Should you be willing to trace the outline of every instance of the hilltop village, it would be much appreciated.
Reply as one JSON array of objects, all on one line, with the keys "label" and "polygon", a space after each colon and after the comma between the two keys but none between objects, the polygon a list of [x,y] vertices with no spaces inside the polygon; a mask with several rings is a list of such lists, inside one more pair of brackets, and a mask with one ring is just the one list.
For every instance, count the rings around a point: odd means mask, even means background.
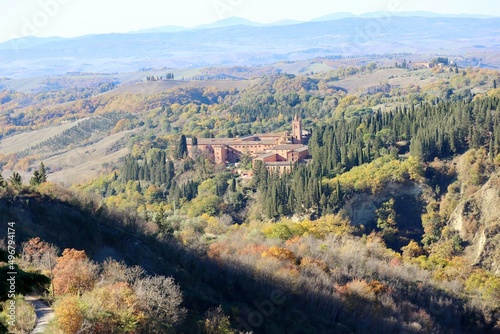
[{"label": "hilltop village", "polygon": [[237,163],[243,155],[249,155],[253,161],[262,161],[269,170],[281,173],[290,171],[292,166],[297,162],[303,162],[309,157],[309,153],[307,144],[310,134],[302,129],[302,123],[300,118],[296,115],[292,121],[292,132],[254,134],[249,136],[233,138],[202,138],[198,139],[190,138],[187,139],[187,145],[189,153],[192,154],[197,150],[209,155],[210,159],[216,163]]}]

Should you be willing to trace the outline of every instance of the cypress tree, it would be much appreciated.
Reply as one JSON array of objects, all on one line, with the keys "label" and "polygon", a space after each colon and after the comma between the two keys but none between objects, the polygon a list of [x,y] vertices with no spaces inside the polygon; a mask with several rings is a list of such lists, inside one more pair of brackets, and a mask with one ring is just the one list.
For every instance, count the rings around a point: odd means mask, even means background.
[{"label": "cypress tree", "polygon": [[151,177],[150,168],[147,159],[145,159],[144,162],[144,167],[143,165],[144,171],[144,177],[143,179],[147,181],[151,181]]},{"label": "cypress tree", "polygon": [[186,137],[185,135],[181,135],[178,146],[177,147],[176,157],[179,159],[180,159],[184,158],[187,154],[188,153]]},{"label": "cypress tree", "polygon": [[494,147],[493,138],[490,138],[489,147],[489,157],[490,161],[493,161],[495,153],[494,152]]},{"label": "cypress tree", "polygon": [[337,196],[337,200],[340,202],[341,201],[343,197],[340,181],[338,180],[337,179],[336,192]]}]

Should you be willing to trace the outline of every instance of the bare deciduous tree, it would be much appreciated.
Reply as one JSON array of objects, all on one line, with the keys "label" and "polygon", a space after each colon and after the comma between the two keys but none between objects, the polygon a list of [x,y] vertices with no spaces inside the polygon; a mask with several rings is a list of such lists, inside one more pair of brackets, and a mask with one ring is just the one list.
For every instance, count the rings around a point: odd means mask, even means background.
[{"label": "bare deciduous tree", "polygon": [[154,333],[160,333],[164,329],[172,328],[181,323],[186,315],[186,309],[182,308],[181,305],[183,298],[181,290],[179,286],[175,284],[173,278],[162,276],[145,277],[138,280],[134,286],[138,299],[144,310],[151,318],[155,320],[155,323],[150,325],[149,332]]},{"label": "bare deciduous tree", "polygon": [[129,267],[123,262],[119,262],[110,258],[107,258],[102,265],[102,269],[100,277],[100,284],[112,284],[121,282],[125,282],[133,286],[140,278],[144,276],[145,272],[141,267],[137,266]]},{"label": "bare deciduous tree", "polygon": [[57,257],[60,250],[55,246],[49,243],[43,241],[38,237],[30,239],[26,242],[22,243],[22,259],[30,264],[35,268],[39,270],[50,270],[55,266]]}]

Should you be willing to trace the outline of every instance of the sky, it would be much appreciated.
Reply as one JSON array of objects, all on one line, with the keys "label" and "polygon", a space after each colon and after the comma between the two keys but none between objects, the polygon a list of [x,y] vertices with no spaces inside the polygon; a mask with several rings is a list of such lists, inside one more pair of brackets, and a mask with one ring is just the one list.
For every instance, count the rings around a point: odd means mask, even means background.
[{"label": "sky", "polygon": [[40,37],[49,37],[53,36],[70,37],[92,34],[119,32],[126,32],[171,25],[189,27],[210,23],[233,16],[245,18],[252,21],[263,23],[270,23],[287,19],[305,21],[325,15],[338,12],[347,12],[358,14],[380,11],[396,12],[401,11],[427,11],[446,14],[467,14],[500,16],[500,0],[481,0],[477,1],[463,0],[259,0],[83,0],[0,0],[0,42],[29,35]]}]

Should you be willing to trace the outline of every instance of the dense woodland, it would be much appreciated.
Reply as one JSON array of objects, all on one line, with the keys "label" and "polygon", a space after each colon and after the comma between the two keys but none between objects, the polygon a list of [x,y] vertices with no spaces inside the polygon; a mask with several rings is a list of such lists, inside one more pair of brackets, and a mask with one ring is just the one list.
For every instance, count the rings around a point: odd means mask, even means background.
[{"label": "dense woodland", "polygon": [[[500,281],[495,263],[498,224],[485,225],[483,207],[472,197],[495,187],[500,170],[500,90],[496,87],[497,71],[448,67],[414,71],[398,68],[403,78],[417,76],[426,83],[422,86],[379,83],[350,92],[337,86],[337,81],[378,71],[376,64],[300,76],[278,73],[267,74],[244,89],[176,88],[160,93],[99,95],[47,108],[40,104],[18,110],[23,93],[2,91],[2,128],[7,135],[65,120],[86,118],[57,137],[20,152],[0,157],[4,168],[32,173],[25,181],[18,172],[0,180],[0,209],[7,221],[27,221],[20,235],[26,243],[20,249],[22,270],[49,275],[41,249],[53,252],[54,288],[42,282],[57,313],[50,330],[55,333],[134,332],[279,333],[379,332],[384,333],[485,333],[499,328]],[[213,137],[288,130],[290,119],[298,112],[310,132],[311,162],[294,166],[292,173],[277,176],[244,156],[238,166],[214,165],[203,152],[186,153],[185,136]],[[80,142],[93,143],[108,134],[139,128],[126,144],[131,152],[120,161],[109,165],[99,178],[66,189],[50,182],[50,166],[25,164],[26,158],[44,156],[46,150],[66,150]],[[466,215],[463,230],[458,230],[449,222],[462,205]],[[82,284],[70,287],[67,268],[78,265]],[[486,235],[484,257],[473,256],[479,233]],[[117,261],[100,257],[105,247]],[[146,294],[149,286],[155,286],[157,297]],[[369,209],[355,206],[362,202],[372,203]],[[167,303],[162,314],[156,303]],[[362,218],[355,211],[368,211]],[[59,236],[55,229],[67,231]]]}]

